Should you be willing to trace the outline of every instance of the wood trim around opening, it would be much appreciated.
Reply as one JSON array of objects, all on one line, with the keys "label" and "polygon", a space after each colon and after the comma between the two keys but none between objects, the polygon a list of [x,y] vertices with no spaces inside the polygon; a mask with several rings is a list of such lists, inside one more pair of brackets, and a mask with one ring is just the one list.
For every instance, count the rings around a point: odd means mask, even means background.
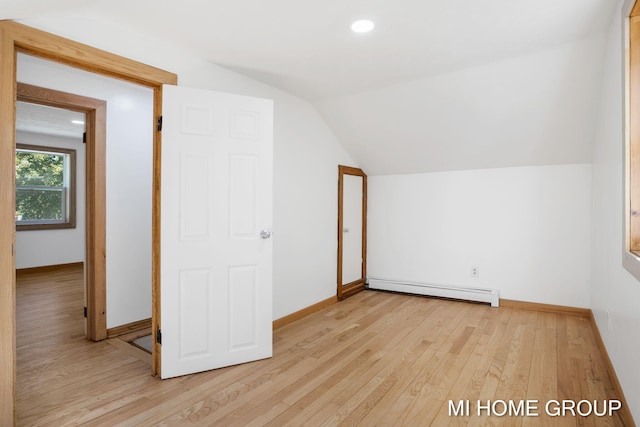
[{"label": "wood trim around opening", "polygon": [[[339,173],[338,180],[338,226],[337,230],[338,236],[337,267],[337,299],[341,300],[361,291],[366,287],[366,280],[367,240],[367,177],[362,169],[340,165],[338,168]],[[343,264],[342,266],[343,250],[343,231],[344,221],[343,217],[344,195],[343,185],[344,183],[344,175],[362,176],[362,254],[361,277],[357,280],[346,284],[342,284]]]},{"label": "wood trim around opening", "polygon": [[[629,141],[627,167],[628,165],[628,201],[629,205],[628,220],[628,251],[640,251],[640,197],[636,196],[640,194],[640,16],[632,16],[629,21],[629,77]],[[638,6],[637,2],[634,11]]]},{"label": "wood trim around opening", "polygon": [[630,17],[634,17],[640,15],[640,2],[638,2],[636,1],[634,5],[630,14]]},{"label": "wood trim around opening", "polygon": [[[161,231],[160,227],[161,223],[161,167],[162,155],[161,132],[157,130],[157,121],[154,121],[155,128],[154,135],[153,158],[153,176],[152,185],[153,189],[152,206],[152,317],[152,354],[151,358],[152,370],[152,375],[157,376],[161,376],[161,350],[158,338],[158,333],[161,328],[161,272],[160,268],[161,264]],[[154,120],[162,116],[162,85],[158,85],[154,87]],[[175,80],[172,82],[166,82],[170,84],[177,84]]]},{"label": "wood trim around opening", "polygon": [[86,236],[85,243],[86,265],[85,280],[87,315],[87,338],[93,341],[107,339],[106,316],[106,163],[106,101],[17,82],[17,100],[80,112],[86,114],[86,136],[85,159],[86,167],[85,188]]},{"label": "wood trim around opening", "polygon": [[[16,404],[16,340],[15,317],[15,193],[14,189],[15,161],[15,111],[16,89],[16,60],[18,51],[76,67],[91,72],[143,85],[154,89],[154,112],[152,126],[161,114],[163,84],[177,84],[177,75],[58,36],[10,21],[0,21],[0,199],[4,202],[0,209],[0,330],[4,331],[0,345],[0,425],[14,425],[17,419]],[[153,224],[153,257],[152,261],[153,279],[154,331],[159,328],[159,297],[159,267],[160,241],[159,226],[160,212],[156,211],[159,205],[160,161],[160,151],[161,137],[160,132],[154,131]],[[152,375],[159,374],[159,360],[154,357],[152,361]],[[158,355],[157,347],[153,353]]]}]

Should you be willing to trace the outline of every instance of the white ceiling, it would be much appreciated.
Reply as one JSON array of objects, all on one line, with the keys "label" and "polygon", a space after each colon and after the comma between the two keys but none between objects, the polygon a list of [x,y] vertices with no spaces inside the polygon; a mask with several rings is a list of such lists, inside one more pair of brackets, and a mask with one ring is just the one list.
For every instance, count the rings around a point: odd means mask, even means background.
[{"label": "white ceiling", "polygon": [[[511,165],[582,162],[585,156],[555,156],[555,152],[572,152],[573,144],[560,149],[545,147],[543,141],[529,141],[526,151],[508,150],[493,162],[499,147],[490,147],[489,153],[475,146],[470,162],[449,161],[450,152],[469,153],[469,136],[458,133],[431,132],[424,122],[402,123],[403,129],[394,128],[398,106],[402,105],[406,88],[413,87],[412,97],[433,96],[435,89],[425,90],[426,81],[515,58],[570,46],[582,49],[580,41],[606,32],[619,1],[609,0],[251,0],[109,0],[0,0],[0,18],[21,19],[76,15],[127,27],[158,40],[158,44],[168,43],[187,49],[208,60],[311,101],[355,160],[373,173],[403,173],[405,163],[412,163],[411,172]],[[357,35],[350,32],[349,25],[355,18],[371,18],[378,25],[371,34]],[[540,101],[539,108],[552,107],[559,96],[547,87],[542,91],[550,97]],[[435,160],[416,165],[416,158],[427,157],[434,146],[444,147],[445,155],[435,150]],[[582,121],[570,119],[571,126],[592,126],[592,116],[584,115]],[[482,116],[484,107],[478,104],[477,117],[462,103],[459,108],[473,118]],[[450,114],[456,114],[456,103],[447,97],[445,104]],[[379,161],[371,161],[372,153],[393,166],[380,168]],[[598,91],[591,79],[578,90]],[[394,148],[399,134],[407,138],[401,142],[402,152]],[[529,152],[545,151],[544,155],[527,157]],[[551,84],[564,83],[564,77],[559,80],[548,79]],[[535,122],[551,132],[554,126]],[[526,122],[526,117],[517,117],[512,123]],[[454,117],[447,117],[445,123],[455,123]],[[529,145],[543,143],[538,151]],[[413,103],[411,107],[422,108],[421,103]],[[361,156],[363,146],[370,154]],[[566,55],[574,55],[570,48]],[[366,116],[358,117],[365,110]]]},{"label": "white ceiling", "polygon": [[[536,51],[594,34],[609,24],[616,2],[612,0],[273,0],[161,0],[57,0],[0,0],[0,18],[23,18],[80,13],[132,27],[155,38],[193,50],[206,59],[310,100],[325,99],[381,87],[528,52]],[[378,24],[372,33],[361,35],[352,34],[348,26],[356,18],[370,18]]]},{"label": "white ceiling", "polygon": [[56,108],[47,106],[24,102],[16,102],[16,130],[51,135],[77,138],[82,137],[85,130],[85,125],[75,124],[71,122],[74,120],[85,122],[85,114],[60,108]]}]

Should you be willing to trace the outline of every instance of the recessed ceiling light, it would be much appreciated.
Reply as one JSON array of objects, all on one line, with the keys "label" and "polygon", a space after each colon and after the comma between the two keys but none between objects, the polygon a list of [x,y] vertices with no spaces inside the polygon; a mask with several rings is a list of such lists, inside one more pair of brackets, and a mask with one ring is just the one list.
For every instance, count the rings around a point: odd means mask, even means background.
[{"label": "recessed ceiling light", "polygon": [[351,25],[351,29],[353,32],[360,33],[366,33],[372,31],[375,26],[375,25],[371,20],[363,19],[364,20],[360,20],[354,21]]},{"label": "recessed ceiling light", "polygon": [[78,120],[72,120],[71,123],[79,125],[84,125],[85,123],[84,121]]}]

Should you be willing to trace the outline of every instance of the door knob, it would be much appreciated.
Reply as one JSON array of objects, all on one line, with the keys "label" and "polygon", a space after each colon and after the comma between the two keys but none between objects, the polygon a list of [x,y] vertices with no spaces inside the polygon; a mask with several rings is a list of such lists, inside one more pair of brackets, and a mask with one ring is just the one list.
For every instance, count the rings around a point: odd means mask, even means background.
[{"label": "door knob", "polygon": [[263,239],[268,239],[271,237],[272,233],[267,229],[263,229],[260,233],[260,237]]}]

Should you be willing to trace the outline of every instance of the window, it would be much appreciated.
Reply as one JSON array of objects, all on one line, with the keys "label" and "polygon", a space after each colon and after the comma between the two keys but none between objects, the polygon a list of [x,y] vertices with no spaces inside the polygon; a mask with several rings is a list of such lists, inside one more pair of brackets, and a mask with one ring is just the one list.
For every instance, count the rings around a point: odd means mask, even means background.
[{"label": "window", "polygon": [[17,230],[75,228],[75,150],[50,147],[16,144],[16,204],[15,217]]}]

